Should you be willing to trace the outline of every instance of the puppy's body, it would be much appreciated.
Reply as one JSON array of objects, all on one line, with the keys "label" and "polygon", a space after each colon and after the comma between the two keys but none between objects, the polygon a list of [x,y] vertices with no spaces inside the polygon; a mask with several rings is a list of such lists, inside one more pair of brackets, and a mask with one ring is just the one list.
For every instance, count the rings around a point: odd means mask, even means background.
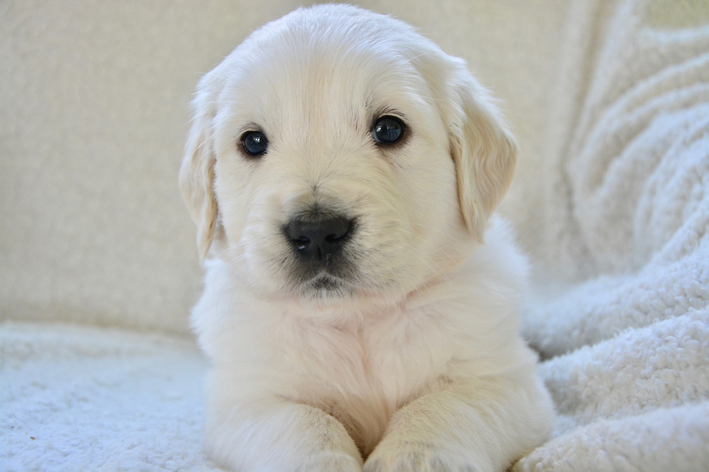
[{"label": "puppy's body", "polygon": [[[240,471],[351,471],[364,470],[502,470],[545,438],[553,418],[549,397],[534,375],[535,358],[517,335],[516,309],[527,268],[503,222],[488,218],[507,188],[514,164],[515,146],[484,92],[459,60],[449,57],[402,22],[351,7],[327,5],[298,11],[259,30],[201,82],[195,105],[197,111],[180,179],[192,215],[198,225],[198,243],[203,254],[210,252],[204,295],[192,313],[201,346],[214,363],[208,386],[207,449],[216,461]],[[378,120],[391,116],[406,124],[403,136],[395,144],[382,144],[372,137]],[[268,141],[267,151],[253,155],[244,151],[244,136],[255,132]],[[330,235],[309,252],[321,227],[345,221],[341,235]],[[309,238],[292,232],[306,226]]]}]

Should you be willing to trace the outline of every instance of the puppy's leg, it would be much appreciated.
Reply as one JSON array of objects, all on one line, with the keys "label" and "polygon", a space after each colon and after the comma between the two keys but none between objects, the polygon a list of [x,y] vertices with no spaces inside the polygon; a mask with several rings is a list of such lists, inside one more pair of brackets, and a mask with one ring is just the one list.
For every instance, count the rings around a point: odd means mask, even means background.
[{"label": "puppy's leg", "polygon": [[412,402],[395,413],[384,437],[365,463],[364,472],[475,472],[504,471],[515,461],[541,443],[549,433],[553,419],[553,408],[547,392],[532,377],[523,383],[516,379],[487,379],[461,384],[450,384],[443,390],[425,395]]},{"label": "puppy's leg", "polygon": [[355,444],[341,423],[321,410],[305,405],[276,400],[270,401],[260,399],[256,401],[240,402],[240,407],[212,408],[207,429],[206,448],[210,457],[220,464],[240,472],[362,472],[362,459]]}]

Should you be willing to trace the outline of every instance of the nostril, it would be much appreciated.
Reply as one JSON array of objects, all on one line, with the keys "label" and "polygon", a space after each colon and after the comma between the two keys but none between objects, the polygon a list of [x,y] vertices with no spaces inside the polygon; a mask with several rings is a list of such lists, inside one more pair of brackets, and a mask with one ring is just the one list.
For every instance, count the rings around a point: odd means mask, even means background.
[{"label": "nostril", "polygon": [[296,246],[299,250],[303,250],[307,248],[310,243],[311,242],[309,238],[305,236],[300,236],[296,238],[291,237],[292,240]]},{"label": "nostril", "polygon": [[331,222],[330,229],[331,233],[325,236],[325,241],[332,243],[338,242],[344,238],[349,232],[351,224],[350,220],[344,219],[346,218],[341,218]]}]

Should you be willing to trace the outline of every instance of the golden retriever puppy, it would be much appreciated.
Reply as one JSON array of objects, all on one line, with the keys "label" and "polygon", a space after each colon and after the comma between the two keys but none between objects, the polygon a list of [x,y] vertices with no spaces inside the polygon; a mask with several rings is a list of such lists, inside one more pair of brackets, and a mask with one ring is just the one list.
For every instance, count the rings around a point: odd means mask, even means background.
[{"label": "golden retriever puppy", "polygon": [[554,416],[549,396],[535,375],[536,358],[518,335],[517,308],[527,266],[503,221],[491,216],[511,181],[517,148],[486,93],[460,59],[452,58],[401,21],[350,6],[322,5],[296,11],[259,29],[200,81],[194,104],[195,114],[180,175],[180,186],[198,230],[197,243],[206,265],[205,292],[191,314],[193,326],[213,366],[208,379],[206,449],[216,463],[241,472],[503,471],[546,438]]}]

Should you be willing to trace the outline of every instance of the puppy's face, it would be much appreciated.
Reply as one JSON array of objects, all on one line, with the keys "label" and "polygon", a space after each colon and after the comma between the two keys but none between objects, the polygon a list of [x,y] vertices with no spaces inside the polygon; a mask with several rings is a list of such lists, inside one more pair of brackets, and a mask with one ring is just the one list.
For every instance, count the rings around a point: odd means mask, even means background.
[{"label": "puppy's face", "polygon": [[232,263],[231,269],[251,291],[269,298],[297,297],[316,301],[373,297],[392,302],[460,262],[482,236],[485,221],[507,188],[514,164],[515,144],[500,124],[483,91],[458,60],[448,56],[400,22],[365,11],[339,8],[327,16],[302,9],[259,30],[202,80],[195,103],[196,114],[180,178],[186,200],[198,227],[198,244],[202,252]]}]

